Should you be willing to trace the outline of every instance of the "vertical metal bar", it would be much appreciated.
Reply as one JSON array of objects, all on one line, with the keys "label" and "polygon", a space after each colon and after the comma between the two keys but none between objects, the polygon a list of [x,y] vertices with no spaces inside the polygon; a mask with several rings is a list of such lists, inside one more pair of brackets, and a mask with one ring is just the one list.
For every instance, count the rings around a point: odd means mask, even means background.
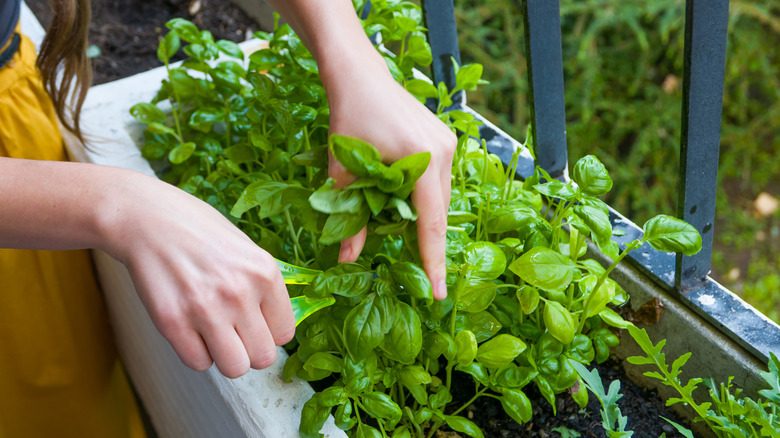
[{"label": "vertical metal bar", "polygon": [[[454,88],[456,83],[452,61],[453,57],[459,66],[461,63],[454,9],[453,0],[422,0],[422,7],[425,21],[428,32],[428,40],[433,54],[432,69],[433,80],[435,84],[442,82],[450,89]],[[455,105],[464,104],[464,92],[458,92],[452,99]]]},{"label": "vertical metal bar", "polygon": [[529,79],[532,128],[537,164],[548,172],[554,178],[561,177],[567,165],[567,155],[561,32],[559,0],[523,0],[523,8],[525,20],[526,54]]},{"label": "vertical metal bar", "polygon": [[678,207],[678,217],[692,224],[703,235],[702,251],[691,257],[678,254],[676,266],[676,287],[689,290],[698,288],[710,271],[712,251],[720,136],[729,6],[729,0],[686,0],[686,22],[680,179]]}]

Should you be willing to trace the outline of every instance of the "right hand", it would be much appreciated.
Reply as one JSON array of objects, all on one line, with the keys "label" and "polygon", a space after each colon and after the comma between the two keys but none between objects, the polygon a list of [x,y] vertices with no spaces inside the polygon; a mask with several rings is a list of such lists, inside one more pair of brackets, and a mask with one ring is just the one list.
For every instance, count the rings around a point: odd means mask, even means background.
[{"label": "right hand", "polygon": [[222,374],[230,378],[236,378],[248,372],[250,367],[257,369],[268,367],[276,360],[276,346],[290,342],[295,332],[294,317],[281,273],[274,259],[211,206],[179,189],[147,176],[128,172],[126,180],[117,182],[121,192],[111,206],[100,226],[107,243],[104,247],[112,256],[126,265],[140,297],[156,327],[169,342],[184,364],[198,371],[207,370],[214,362]]}]

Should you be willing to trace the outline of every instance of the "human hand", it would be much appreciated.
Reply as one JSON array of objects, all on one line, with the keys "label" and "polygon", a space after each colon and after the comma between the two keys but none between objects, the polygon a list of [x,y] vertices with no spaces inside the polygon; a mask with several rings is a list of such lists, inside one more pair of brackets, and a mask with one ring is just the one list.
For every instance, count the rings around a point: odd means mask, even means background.
[{"label": "human hand", "polygon": [[225,377],[235,378],[247,373],[250,368],[260,369],[270,366],[276,359],[276,346],[289,342],[294,335],[295,323],[284,281],[275,260],[208,204],[172,186],[139,174],[129,173],[118,184],[120,193],[100,222],[101,232],[106,238],[108,252],[127,266],[139,295],[156,327],[169,342],[184,364],[198,371],[207,370],[214,362]]},{"label": "human hand", "polygon": [[[418,215],[417,224],[419,247],[424,269],[432,284],[435,299],[446,298],[446,258],[445,253],[447,218],[451,192],[451,171],[457,140],[451,130],[393,79],[381,57],[361,57],[359,68],[343,68],[336,79],[324,80],[330,106],[330,132],[359,138],[372,144],[380,153],[386,165],[413,153],[430,152],[431,160],[428,169],[417,182],[411,196]],[[366,240],[366,228],[356,235],[342,241],[339,262],[356,261]],[[337,180],[337,187],[345,186],[355,181],[356,177],[331,156],[328,170],[329,176]]]}]

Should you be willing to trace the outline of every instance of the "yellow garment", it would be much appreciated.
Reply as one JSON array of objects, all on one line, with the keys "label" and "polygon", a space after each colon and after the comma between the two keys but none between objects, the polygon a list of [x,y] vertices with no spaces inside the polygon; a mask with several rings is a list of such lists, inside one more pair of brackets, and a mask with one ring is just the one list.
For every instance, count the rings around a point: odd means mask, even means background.
[{"label": "yellow garment", "polygon": [[[104,303],[95,279],[89,251],[41,251],[0,249],[0,438],[75,437],[141,438],[145,435],[134,398],[118,359]],[[54,109],[43,87],[35,65],[35,47],[28,38],[24,37],[21,46],[12,61],[0,70],[0,156],[46,160],[65,160],[66,156]]]}]

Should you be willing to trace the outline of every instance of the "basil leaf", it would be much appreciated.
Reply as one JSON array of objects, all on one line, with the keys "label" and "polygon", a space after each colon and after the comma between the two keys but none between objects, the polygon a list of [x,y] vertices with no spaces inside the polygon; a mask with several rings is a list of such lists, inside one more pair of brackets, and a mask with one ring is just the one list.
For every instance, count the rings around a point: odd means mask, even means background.
[{"label": "basil leaf", "polygon": [[299,428],[299,432],[302,438],[320,438],[324,436],[319,433],[328,417],[330,413],[330,407],[322,406],[319,402],[321,393],[315,393],[304,405],[301,412],[301,420]]},{"label": "basil leaf", "polygon": [[329,296],[333,294],[349,297],[361,296],[370,290],[373,283],[373,273],[365,268],[361,265],[354,263],[343,263],[327,270],[314,279],[310,287],[306,291],[306,295],[317,298]]},{"label": "basil leaf", "polygon": [[508,334],[501,334],[489,340],[481,345],[477,351],[476,360],[489,368],[500,368],[510,363],[521,353],[527,348],[526,344],[518,338]]},{"label": "basil leaf", "polygon": [[480,363],[471,361],[468,365],[463,366],[458,364],[455,369],[462,372],[466,373],[470,375],[476,380],[480,383],[487,386],[491,382],[489,381],[490,377],[486,366]]},{"label": "basil leaf", "polygon": [[517,203],[511,203],[497,208],[490,212],[486,224],[486,228],[488,232],[498,234],[510,231],[515,231],[535,221],[538,216],[536,211],[530,207]]},{"label": "basil leaf", "polygon": [[563,344],[568,344],[572,342],[577,328],[577,322],[574,316],[565,308],[559,303],[555,301],[546,301],[544,309],[543,318],[547,329],[552,336]]},{"label": "basil leaf", "polygon": [[386,167],[381,161],[381,157],[378,151],[370,144],[360,139],[335,134],[331,134],[329,138],[330,149],[335,159],[345,167],[350,172],[359,177],[372,177],[381,178]]},{"label": "basil leaf", "polygon": [[174,164],[180,164],[187,160],[192,155],[195,150],[196,146],[194,142],[187,142],[181,144],[177,146],[169,152],[168,157],[169,161]]},{"label": "basil leaf", "polygon": [[665,215],[658,215],[647,221],[644,226],[644,235],[642,240],[648,243],[656,249],[660,251],[673,252],[680,252],[689,256],[697,253],[701,249],[702,243],[702,238],[698,231],[691,225],[679,219]]},{"label": "basil leaf", "polygon": [[304,362],[303,367],[306,370],[311,372],[314,370],[324,370],[330,372],[341,372],[344,360],[328,352],[315,352]]},{"label": "basil leaf", "polygon": [[528,422],[532,416],[532,406],[530,401],[524,393],[518,389],[504,388],[498,388],[498,391],[503,395],[500,399],[502,407],[507,414],[518,423],[521,424]]},{"label": "basil leaf", "polygon": [[398,262],[390,266],[389,271],[394,281],[400,286],[413,298],[425,300],[429,305],[433,300],[432,286],[426,274],[421,268],[414,264],[409,262]]},{"label": "basil leaf", "polygon": [[613,183],[611,177],[603,164],[594,155],[588,155],[578,160],[573,169],[572,176],[573,180],[585,194],[593,196],[599,196],[605,194],[611,190]]},{"label": "basil leaf", "polygon": [[575,214],[583,221],[590,231],[594,241],[598,244],[600,248],[609,244],[612,234],[612,226],[606,213],[594,207],[583,205],[573,207]]},{"label": "basil leaf", "polygon": [[402,414],[401,408],[385,393],[375,391],[370,393],[365,394],[360,398],[365,411],[375,418],[388,419],[390,428],[394,427],[400,419]]},{"label": "basil leaf", "polygon": [[493,302],[496,296],[497,290],[497,285],[493,282],[486,282],[473,285],[468,285],[460,293],[458,297],[457,306],[458,310],[471,313],[483,311],[489,307]]},{"label": "basil leaf", "polygon": [[368,223],[370,216],[370,211],[367,205],[363,203],[360,210],[356,213],[339,213],[331,214],[326,221],[320,239],[321,244],[329,245],[353,236],[362,230]]},{"label": "basil leaf", "polygon": [[576,193],[570,185],[556,180],[553,180],[543,184],[538,184],[534,186],[534,189],[543,195],[553,198],[569,201],[575,198]]},{"label": "basil leaf", "polygon": [[336,180],[332,178],[328,178],[328,180],[309,197],[309,204],[316,210],[326,214],[343,213],[359,213],[363,207],[364,199],[363,194],[358,190],[347,190],[334,188]]},{"label": "basil leaf", "polygon": [[180,39],[178,34],[174,32],[168,32],[163,38],[160,42],[158,46],[157,53],[158,58],[162,63],[167,64],[170,58],[173,57],[180,47]]},{"label": "basil leaf", "polygon": [[458,365],[465,366],[471,363],[476,356],[478,350],[477,343],[474,333],[469,330],[460,330],[455,337],[455,344],[457,348],[455,359]]},{"label": "basil leaf", "polygon": [[388,297],[371,294],[365,298],[349,312],[344,321],[343,332],[344,344],[350,356],[355,360],[359,360],[371,354],[374,348],[381,344],[385,335],[391,330],[393,321],[392,304]]},{"label": "basil leaf", "polygon": [[445,421],[449,427],[458,432],[464,433],[473,438],[485,438],[480,428],[476,424],[469,420],[459,416],[444,416]]},{"label": "basil leaf", "polygon": [[545,247],[534,247],[510,264],[509,269],[525,281],[530,284],[546,291],[557,291],[562,290],[568,286],[573,280],[575,271],[577,270],[576,265],[569,259],[557,252]]},{"label": "basil leaf", "polygon": [[480,241],[472,243],[467,246],[465,252],[465,262],[470,266],[469,273],[470,278],[478,280],[494,280],[504,273],[506,266],[506,257],[499,246],[491,242]]},{"label": "basil leaf", "polygon": [[166,119],[165,113],[155,105],[150,103],[139,103],[132,106],[129,113],[137,120],[142,123],[147,124],[155,122],[163,124]]},{"label": "basil leaf", "polygon": [[381,345],[387,356],[391,359],[404,364],[413,364],[422,347],[422,337],[421,322],[416,311],[406,303],[396,300],[394,322],[392,327]]},{"label": "basil leaf", "polygon": [[220,40],[216,42],[216,46],[220,49],[219,50],[228,55],[242,60],[244,59],[244,54],[237,43],[229,40]]},{"label": "basil leaf", "polygon": [[537,289],[529,285],[525,285],[520,289],[517,290],[516,295],[519,301],[523,313],[527,315],[533,312],[538,306],[540,299],[539,293]]}]

